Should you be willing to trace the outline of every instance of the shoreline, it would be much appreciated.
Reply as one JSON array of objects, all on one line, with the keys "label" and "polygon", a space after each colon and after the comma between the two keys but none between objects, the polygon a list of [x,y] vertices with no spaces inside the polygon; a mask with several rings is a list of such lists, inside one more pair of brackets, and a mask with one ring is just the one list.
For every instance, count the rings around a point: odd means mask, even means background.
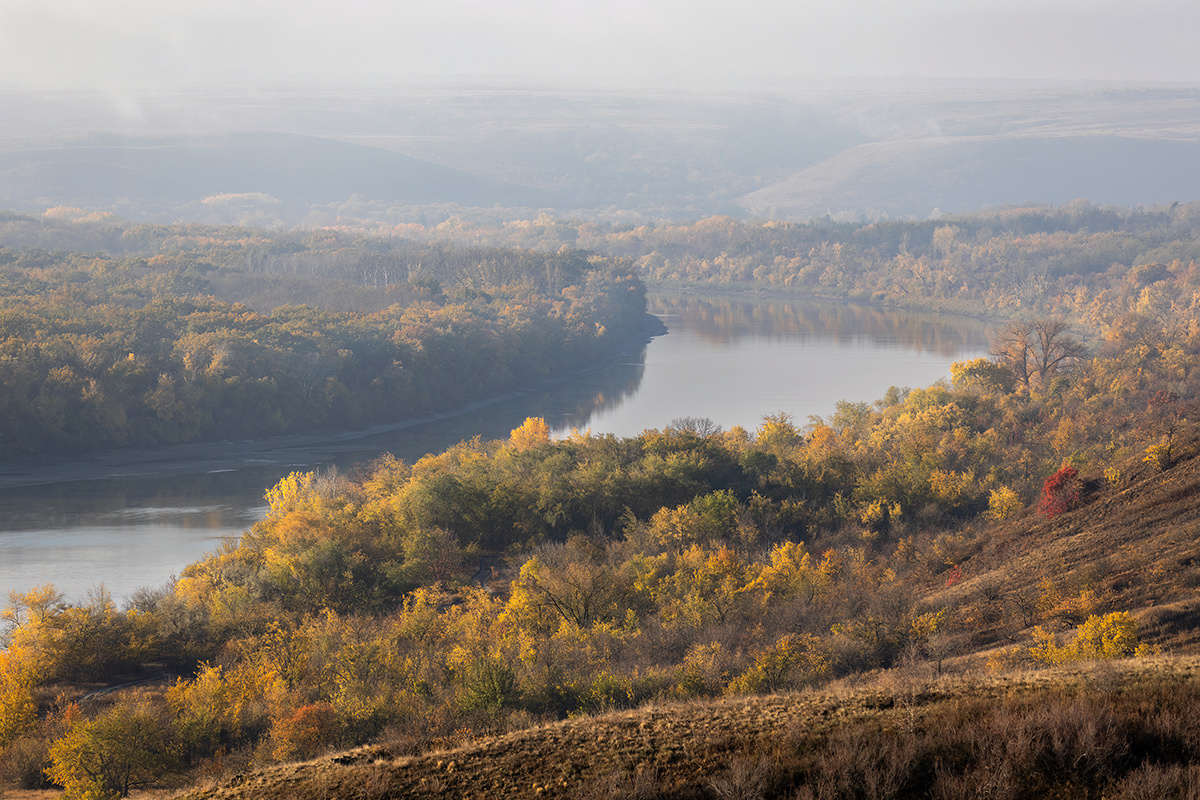
[{"label": "shoreline", "polygon": [[739,296],[759,298],[775,298],[801,300],[897,311],[901,312],[934,316],[947,316],[973,320],[996,325],[1010,323],[1020,315],[998,316],[986,313],[982,310],[939,309],[929,305],[919,304],[910,305],[882,300],[865,299],[822,295],[782,288],[764,287],[753,284],[685,285],[676,286],[669,283],[648,284],[646,285],[647,295],[656,292],[667,292],[676,294],[718,297],[723,296]]},{"label": "shoreline", "polygon": [[[58,459],[0,461],[0,491],[78,482],[222,472],[265,466],[304,468],[310,463],[360,449],[356,444],[376,435],[414,428],[463,415],[538,392],[608,368],[627,353],[668,332],[662,320],[648,312],[641,328],[614,345],[603,358],[575,369],[462,406],[362,428],[299,433],[261,439],[197,442],[99,451]],[[675,287],[668,284],[647,285],[647,294],[660,293],[697,296],[793,299],[898,311],[904,313],[972,319],[990,324],[1004,324],[1005,319],[952,311],[939,311],[864,300],[823,296],[802,292],[748,287],[706,286]]]},{"label": "shoreline", "polygon": [[78,482],[232,471],[272,463],[285,466],[299,458],[310,461],[360,449],[354,444],[375,435],[414,428],[512,400],[607,369],[630,352],[667,332],[666,326],[654,315],[648,313],[641,328],[618,342],[600,359],[576,368],[503,393],[450,409],[358,429],[321,431],[239,441],[212,441],[99,451],[59,460],[30,460],[0,461],[0,491]]}]

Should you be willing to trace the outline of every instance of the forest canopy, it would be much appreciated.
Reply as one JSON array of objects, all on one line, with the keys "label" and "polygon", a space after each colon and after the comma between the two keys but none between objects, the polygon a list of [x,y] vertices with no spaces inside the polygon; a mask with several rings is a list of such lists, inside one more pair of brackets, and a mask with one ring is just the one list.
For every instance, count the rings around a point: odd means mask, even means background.
[{"label": "forest canopy", "polygon": [[236,229],[173,231],[130,226],[120,236],[175,248],[147,258],[0,246],[0,457],[73,453],[104,447],[245,438],[392,421],[501,394],[605,357],[646,331],[644,287],[625,264],[572,250],[552,254],[496,249],[392,246],[360,238],[314,235],[307,244]]}]

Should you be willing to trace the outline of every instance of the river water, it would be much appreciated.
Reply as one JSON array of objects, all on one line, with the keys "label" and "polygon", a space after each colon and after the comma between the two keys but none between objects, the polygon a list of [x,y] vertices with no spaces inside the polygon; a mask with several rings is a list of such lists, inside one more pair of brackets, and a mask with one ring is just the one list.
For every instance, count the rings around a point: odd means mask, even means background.
[{"label": "river water", "polygon": [[410,461],[470,437],[502,438],[529,416],[544,416],[557,437],[576,429],[631,437],[648,428],[663,428],[679,417],[708,418],[727,429],[737,424],[754,431],[765,415],[785,412],[802,424],[812,415],[829,416],[839,400],[873,402],[892,385],[918,387],[948,376],[951,362],[984,354],[990,330],[980,321],[797,299],[652,294],[650,308],[670,330],[600,371],[499,403],[397,430],[252,443],[230,443],[108,455],[64,465],[1,470],[0,509],[0,605],[11,591],[52,582],[72,600],[81,601],[101,584],[119,601],[139,587],[160,586],[187,565],[251,525],[264,513],[264,490],[293,470],[332,466],[351,471],[385,451]]}]

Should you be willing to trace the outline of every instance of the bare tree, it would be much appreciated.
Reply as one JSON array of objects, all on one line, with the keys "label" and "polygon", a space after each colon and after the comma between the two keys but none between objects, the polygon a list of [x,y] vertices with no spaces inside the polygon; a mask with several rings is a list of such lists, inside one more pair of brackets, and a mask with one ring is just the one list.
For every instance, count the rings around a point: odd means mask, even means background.
[{"label": "bare tree", "polygon": [[993,341],[989,353],[997,362],[1009,367],[1020,382],[1028,389],[1031,369],[1031,333],[1029,324],[1025,322],[1014,322],[997,334]]},{"label": "bare tree", "polygon": [[692,417],[675,417],[666,428],[683,433],[691,433],[704,438],[720,434],[723,428],[711,419],[706,417],[702,418]]},{"label": "bare tree", "polygon": [[990,353],[998,362],[1007,365],[1027,390],[1035,383],[1043,385],[1058,374],[1068,371],[1086,356],[1086,349],[1070,332],[1066,322],[1057,318],[1044,318],[1026,322],[1014,322],[1001,332],[993,342]]},{"label": "bare tree", "polygon": [[1034,364],[1042,383],[1060,372],[1068,371],[1086,356],[1086,350],[1082,343],[1071,334],[1065,321],[1055,318],[1036,319],[1032,324],[1035,337]]}]

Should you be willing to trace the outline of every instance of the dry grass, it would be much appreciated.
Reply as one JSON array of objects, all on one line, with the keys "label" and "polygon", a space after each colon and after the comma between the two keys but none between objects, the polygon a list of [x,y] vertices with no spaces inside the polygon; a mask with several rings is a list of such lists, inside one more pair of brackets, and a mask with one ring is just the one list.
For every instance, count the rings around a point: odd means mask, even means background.
[{"label": "dry grass", "polygon": [[[929,677],[909,672],[889,672],[864,681],[837,684],[821,691],[656,706],[553,724],[480,740],[457,748],[407,757],[394,757],[383,747],[367,747],[330,757],[238,775],[220,785],[190,791],[182,797],[198,800],[257,798],[470,798],[708,797],[727,798],[782,797],[815,789],[797,775],[854,775],[879,787],[861,796],[897,798],[923,757],[914,742],[948,726],[930,720],[953,717],[957,728],[986,715],[983,709],[1016,706],[984,732],[989,736],[1033,713],[1033,722],[1021,722],[1030,742],[1039,742],[1036,726],[1052,724],[1077,733],[1054,733],[1062,742],[1097,735],[1096,711],[1113,692],[1131,693],[1138,687],[1187,686],[1200,697],[1200,658],[1158,658],[1006,674]],[[1120,748],[1111,736],[1102,745],[1085,742],[1071,747]],[[1048,707],[1037,698],[1068,698]],[[959,778],[947,774],[941,784],[951,788]],[[1073,697],[1091,698],[1092,705],[1074,703]]]},{"label": "dry grass", "polygon": [[[61,789],[20,789],[7,787],[0,790],[0,797],[4,800],[61,800],[63,793]],[[173,796],[175,792],[171,790],[159,789],[151,790],[132,790],[129,796],[129,800],[165,800]]]},{"label": "dry grass", "polygon": [[[1030,508],[1021,518],[991,528],[982,534],[980,551],[961,564],[967,578],[951,587],[937,587],[922,600],[929,607],[980,608],[987,603],[1005,619],[990,630],[979,624],[972,635],[973,650],[1004,644],[1036,624],[1064,627],[1076,626],[1088,613],[1127,610],[1138,620],[1144,641],[1172,652],[1197,652],[1200,641],[1200,602],[1196,590],[1200,585],[1200,443],[1194,429],[1180,446],[1177,464],[1162,473],[1136,455],[1119,465],[1122,478],[1113,486],[1096,475],[1083,507],[1047,520]],[[1024,621],[1018,607],[1022,599],[1037,606],[1032,619]]]}]

